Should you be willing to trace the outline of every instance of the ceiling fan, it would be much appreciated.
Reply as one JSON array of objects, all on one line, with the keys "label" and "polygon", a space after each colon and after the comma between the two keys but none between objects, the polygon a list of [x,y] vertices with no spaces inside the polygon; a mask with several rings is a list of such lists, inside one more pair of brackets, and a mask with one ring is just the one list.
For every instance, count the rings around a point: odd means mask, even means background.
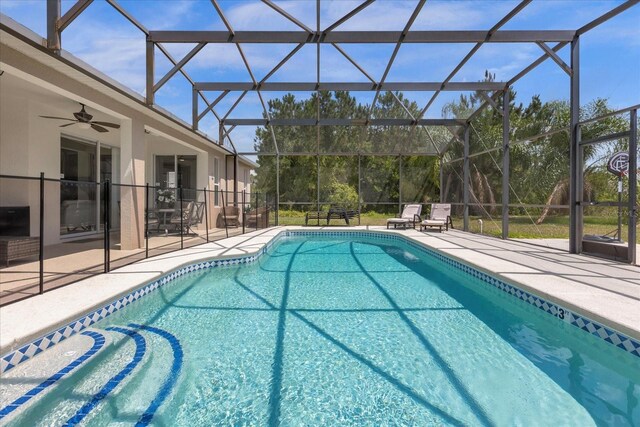
[{"label": "ceiling fan", "polygon": [[92,121],[93,116],[86,112],[84,104],[80,103],[82,107],[80,112],[73,113],[75,119],[51,116],[41,116],[39,117],[50,119],[67,120],[72,122],[61,125],[59,127],[65,127],[73,125],[77,123],[81,129],[87,129],[92,128],[97,131],[103,133],[108,131],[106,127],[118,129],[121,125],[113,123],[100,121]]}]

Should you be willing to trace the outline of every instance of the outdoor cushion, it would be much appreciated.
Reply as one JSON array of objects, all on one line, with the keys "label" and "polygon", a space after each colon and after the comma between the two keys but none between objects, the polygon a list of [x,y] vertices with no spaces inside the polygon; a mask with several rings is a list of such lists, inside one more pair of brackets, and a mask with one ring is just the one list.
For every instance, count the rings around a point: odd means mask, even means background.
[{"label": "outdoor cushion", "polygon": [[405,205],[400,218],[391,218],[387,219],[387,229],[391,223],[395,227],[401,223],[405,228],[408,223],[412,223],[415,228],[416,218],[419,222],[422,206],[423,205],[416,204]]}]

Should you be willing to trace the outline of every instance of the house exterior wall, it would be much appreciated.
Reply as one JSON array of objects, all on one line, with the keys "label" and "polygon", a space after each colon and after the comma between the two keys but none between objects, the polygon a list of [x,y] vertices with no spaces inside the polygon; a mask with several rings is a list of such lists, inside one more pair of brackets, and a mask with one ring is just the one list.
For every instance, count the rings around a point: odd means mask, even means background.
[{"label": "house exterior wall", "polygon": [[[48,66],[25,54],[3,44],[1,63],[3,71],[12,78],[0,77],[0,175],[37,176],[43,171],[46,178],[60,179],[60,135],[101,143],[119,149],[119,163],[115,168],[114,182],[143,186],[147,183],[154,184],[154,154],[188,154],[197,156],[197,189],[209,187],[209,176],[213,176],[213,159],[217,157],[220,163],[220,188],[232,190],[233,165],[225,169],[225,151],[211,142],[152,111],[97,83],[73,78],[78,72],[72,69],[68,70],[61,64],[55,67]],[[17,183],[4,178],[0,184],[0,206],[31,206],[31,237],[39,234],[39,181]],[[143,190],[131,193],[121,192],[121,218],[127,219],[122,222],[122,249],[137,248],[143,246]],[[59,128],[60,124],[65,122],[40,118],[41,115],[68,117],[70,102],[83,102],[92,113],[104,115],[121,124],[121,128],[107,133],[99,133],[74,126]],[[45,187],[45,245],[60,243],[60,192],[58,183],[46,182]],[[10,87],[18,78],[26,87],[18,89]],[[145,129],[152,129],[162,140],[145,133]],[[215,209],[211,210],[210,224],[215,226]],[[29,87],[38,88],[31,93]]]}]

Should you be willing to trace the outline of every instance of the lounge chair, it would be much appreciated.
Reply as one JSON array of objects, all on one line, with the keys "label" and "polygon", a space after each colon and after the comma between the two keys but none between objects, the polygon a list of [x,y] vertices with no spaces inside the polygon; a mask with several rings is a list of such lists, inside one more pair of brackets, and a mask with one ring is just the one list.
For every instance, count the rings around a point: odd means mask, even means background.
[{"label": "lounge chair", "polygon": [[357,217],[358,221],[358,225],[360,225],[360,211],[358,210],[346,210],[346,216],[349,221]]},{"label": "lounge chair", "polygon": [[386,224],[388,230],[390,225],[393,225],[394,229],[401,225],[403,229],[406,229],[407,225],[411,225],[414,229],[416,223],[421,221],[420,213],[421,214],[422,205],[418,204],[405,205],[402,213],[400,217],[392,218],[388,219]]},{"label": "lounge chair", "polygon": [[358,218],[358,223],[360,223],[360,215],[359,211],[355,210],[349,210],[343,207],[338,206],[334,206],[329,209],[327,216],[327,225],[329,225],[331,219],[335,219],[344,220],[347,225],[351,225],[350,220],[356,217]]},{"label": "lounge chair", "polygon": [[451,204],[432,204],[431,206],[430,215],[428,219],[426,219],[420,223],[420,231],[423,231],[427,228],[438,228],[441,233],[444,226],[447,232],[449,228],[449,224],[451,224],[451,228],[453,228],[452,220],[450,215],[451,213]]}]

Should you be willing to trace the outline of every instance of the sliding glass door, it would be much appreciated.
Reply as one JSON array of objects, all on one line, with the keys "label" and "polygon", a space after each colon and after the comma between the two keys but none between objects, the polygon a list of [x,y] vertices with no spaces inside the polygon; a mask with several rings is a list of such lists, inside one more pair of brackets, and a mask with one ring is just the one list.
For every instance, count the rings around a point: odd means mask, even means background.
[{"label": "sliding glass door", "polygon": [[160,189],[156,191],[156,200],[161,207],[173,207],[167,205],[173,205],[179,196],[176,190],[178,188],[183,188],[183,200],[195,200],[196,196],[197,174],[197,155],[155,155],[155,183]]},{"label": "sliding glass door", "polygon": [[[104,221],[104,207],[101,202],[103,189],[100,184],[117,176],[117,149],[94,142],[81,140],[65,136],[61,137],[60,172],[61,183],[60,192],[60,235],[75,235],[85,233],[95,233],[102,228]],[[112,220],[117,219],[118,215],[113,215]],[[118,210],[112,208],[112,212]]]}]

